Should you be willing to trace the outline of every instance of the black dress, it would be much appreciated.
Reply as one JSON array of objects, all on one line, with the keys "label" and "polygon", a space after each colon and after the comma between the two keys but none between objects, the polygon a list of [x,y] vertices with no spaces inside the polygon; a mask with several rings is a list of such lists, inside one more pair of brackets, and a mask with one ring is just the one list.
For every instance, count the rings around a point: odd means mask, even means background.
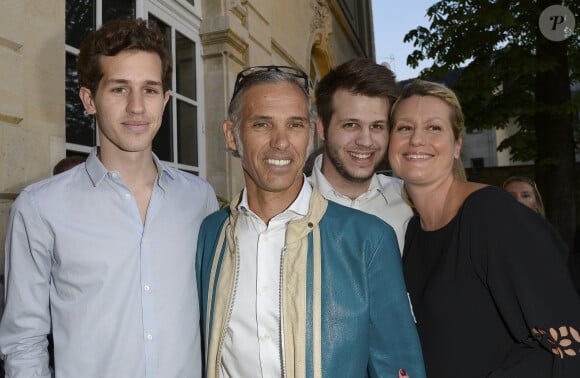
[{"label": "black dress", "polygon": [[554,377],[580,378],[580,299],[572,283],[567,266],[568,251],[554,228],[543,218],[517,202],[507,192],[495,187],[486,187],[470,194],[451,222],[439,230],[427,232],[421,229],[418,217],[412,218],[407,229],[403,261],[405,277],[423,349],[428,378],[459,377],[475,378],[484,377],[537,378]]}]

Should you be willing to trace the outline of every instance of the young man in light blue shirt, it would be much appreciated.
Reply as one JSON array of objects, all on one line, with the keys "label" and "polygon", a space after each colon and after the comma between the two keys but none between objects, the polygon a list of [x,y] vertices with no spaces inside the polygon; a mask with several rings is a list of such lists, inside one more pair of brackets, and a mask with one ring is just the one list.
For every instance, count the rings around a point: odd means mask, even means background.
[{"label": "young man in light blue shirt", "polygon": [[201,377],[201,359],[198,304],[194,268],[198,229],[203,218],[217,209],[216,197],[208,183],[197,177],[166,166],[152,152],[152,141],[161,125],[164,108],[170,97],[171,59],[165,47],[162,33],[142,20],[109,22],[88,36],[81,46],[78,63],[80,94],[86,112],[95,116],[99,126],[100,148],[92,151],[87,161],[65,172],[25,188],[13,204],[6,239],[6,306],[0,325],[0,351],[4,355],[6,375],[12,377],[50,377],[46,335],[53,331],[55,372],[58,378],[181,377]]}]

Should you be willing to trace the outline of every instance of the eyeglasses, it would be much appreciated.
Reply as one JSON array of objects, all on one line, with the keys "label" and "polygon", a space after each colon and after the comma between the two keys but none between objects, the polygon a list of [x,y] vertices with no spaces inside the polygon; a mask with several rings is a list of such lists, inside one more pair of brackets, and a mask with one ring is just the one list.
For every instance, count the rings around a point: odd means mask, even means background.
[{"label": "eyeglasses", "polygon": [[257,73],[262,72],[266,72],[273,71],[286,73],[291,75],[303,81],[303,87],[308,95],[309,93],[309,87],[310,85],[308,77],[305,72],[297,68],[288,66],[279,66],[271,65],[269,66],[255,66],[247,68],[239,72],[236,78],[232,99],[236,96],[243,86],[242,83],[245,79]]}]

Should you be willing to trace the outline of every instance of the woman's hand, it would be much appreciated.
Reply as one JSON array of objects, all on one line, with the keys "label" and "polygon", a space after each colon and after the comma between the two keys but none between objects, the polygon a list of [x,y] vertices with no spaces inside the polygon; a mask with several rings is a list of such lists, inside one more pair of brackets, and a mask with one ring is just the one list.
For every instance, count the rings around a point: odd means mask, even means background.
[{"label": "woman's hand", "polygon": [[408,376],[405,370],[404,369],[400,369],[398,373],[398,378],[410,378],[409,374]]}]

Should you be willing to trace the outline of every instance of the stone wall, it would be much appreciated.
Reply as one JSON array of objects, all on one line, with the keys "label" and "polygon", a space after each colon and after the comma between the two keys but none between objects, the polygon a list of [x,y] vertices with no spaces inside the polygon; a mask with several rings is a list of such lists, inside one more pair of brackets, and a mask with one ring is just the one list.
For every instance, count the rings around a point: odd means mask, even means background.
[{"label": "stone wall", "polygon": [[[0,241],[3,246],[5,226],[12,197],[28,184],[50,176],[52,168],[65,154],[65,70],[65,37],[64,32],[65,0],[4,0],[1,5],[0,18],[0,207]],[[3,272],[3,248],[0,248],[0,271]]]},{"label": "stone wall", "polygon": [[236,0],[217,4],[212,0],[204,0],[202,4],[203,14],[201,34],[203,49],[206,115],[205,119],[206,135],[207,178],[220,196],[229,199],[243,188],[243,174],[239,160],[226,152],[222,129],[222,124],[227,115],[227,109],[237,73],[245,67],[256,65],[287,65],[299,67],[311,76],[314,81],[325,74],[331,67],[358,56],[374,57],[374,51],[362,51],[350,27],[334,1],[316,0],[295,0],[291,2],[283,0]]}]

